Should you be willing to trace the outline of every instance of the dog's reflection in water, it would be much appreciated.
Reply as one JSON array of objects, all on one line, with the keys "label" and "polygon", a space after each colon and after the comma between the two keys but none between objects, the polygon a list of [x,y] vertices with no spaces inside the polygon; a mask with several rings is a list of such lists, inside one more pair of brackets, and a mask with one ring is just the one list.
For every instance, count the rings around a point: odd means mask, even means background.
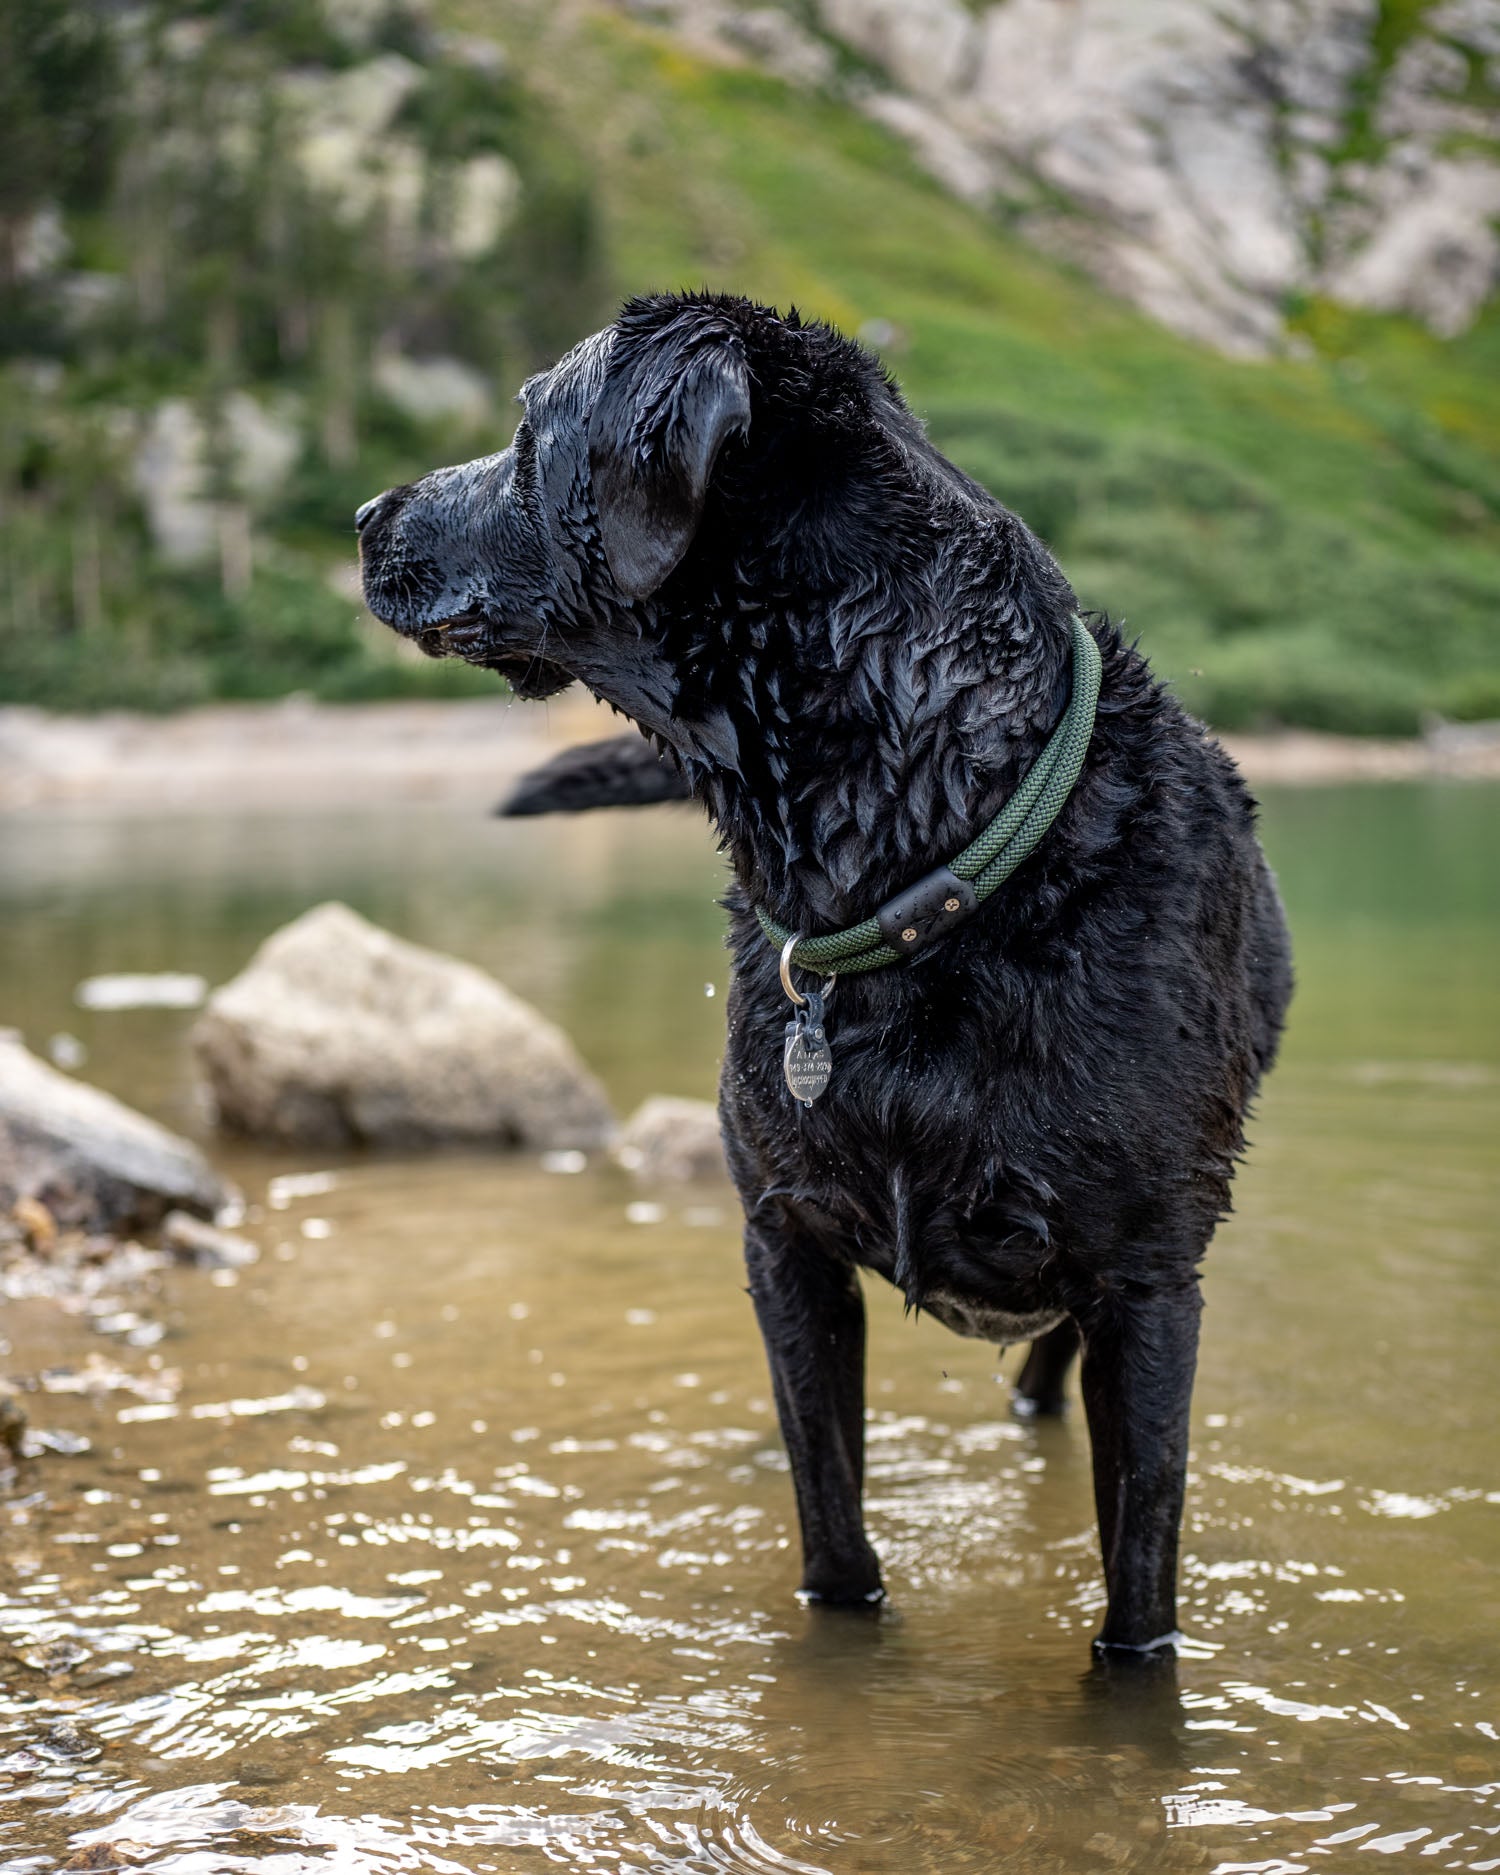
[{"label": "dog's reflection in water", "polygon": [[1193,1761],[1173,1654],[1098,1659],[1082,1678],[1062,1661],[1055,1641],[1001,1660],[952,1627],[871,1610],[852,1620],[820,1611],[770,1655],[746,1729],[742,1765],[703,1802],[696,1824],[727,1867],[792,1867],[887,1872],[1153,1865],[1168,1832],[1165,1799],[1181,1787]]}]

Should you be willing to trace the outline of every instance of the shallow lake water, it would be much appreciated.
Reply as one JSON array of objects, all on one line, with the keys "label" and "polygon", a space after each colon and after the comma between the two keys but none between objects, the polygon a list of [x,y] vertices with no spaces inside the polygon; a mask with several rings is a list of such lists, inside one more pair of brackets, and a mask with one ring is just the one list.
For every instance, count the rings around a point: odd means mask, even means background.
[{"label": "shallow lake water", "polygon": [[[903,1315],[896,1293],[871,1283],[869,1514],[892,1599],[877,1619],[804,1610],[797,1602],[793,1508],[725,1187],[652,1193],[601,1161],[571,1172],[529,1158],[307,1159],[214,1147],[250,1200],[260,1263],[238,1273],[172,1269],[150,1306],[168,1333],[136,1347],[39,1302],[11,1306],[0,1371],[43,1381],[28,1402],[34,1425],[87,1437],[89,1451],[39,1460],[0,1510],[0,1871],[127,1865],[170,1875],[333,1870],[827,1871],[829,1875],[1178,1869],[1269,1875],[1358,1868],[1500,1870],[1500,969],[1500,789],[1434,785],[1271,792],[1264,820],[1297,935],[1301,986],[1285,1057],[1264,1096],[1232,1218],[1211,1249],[1184,1551],[1182,1657],[1152,1672],[1092,1669],[1087,1645],[1103,1606],[1083,1424],[1013,1420],[1005,1357]],[[438,806],[335,816],[136,818],[64,810],[0,820],[0,1015],[38,1045],[67,1030],[89,1049],[83,1073],[179,1127],[199,1129],[180,1012],[80,1012],[72,988],[93,971],[188,970],[223,981],[274,926],[326,896],[492,969],[569,1029],[623,1111],[652,1090],[711,1096],[726,983],[716,855],[688,812],[514,826]]]}]

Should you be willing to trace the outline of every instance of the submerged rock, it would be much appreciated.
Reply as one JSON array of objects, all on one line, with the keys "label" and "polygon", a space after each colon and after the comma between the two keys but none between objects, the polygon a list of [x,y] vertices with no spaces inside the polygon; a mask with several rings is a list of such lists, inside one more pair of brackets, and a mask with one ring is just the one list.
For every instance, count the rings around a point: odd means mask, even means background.
[{"label": "submerged rock", "polygon": [[240,977],[213,993],[193,1033],[193,1045],[225,1128],[265,1140],[323,1148],[363,1144],[407,1148],[457,1144],[550,1148],[601,1146],[613,1128],[607,1099],[563,1033],[496,980],[474,966],[398,939],[335,902],[313,909],[267,939]]},{"label": "submerged rock", "polygon": [[0,1214],[16,1213],[35,1243],[39,1208],[64,1229],[117,1233],[152,1228],[172,1208],[210,1217],[235,1196],[195,1146],[104,1093],[60,1072],[31,1054],[14,1035],[0,1034]]},{"label": "submerged rock", "polygon": [[647,1099],[624,1126],[614,1153],[621,1165],[648,1182],[683,1182],[726,1175],[726,1164],[717,1111],[710,1102],[677,1097],[655,1096]]}]

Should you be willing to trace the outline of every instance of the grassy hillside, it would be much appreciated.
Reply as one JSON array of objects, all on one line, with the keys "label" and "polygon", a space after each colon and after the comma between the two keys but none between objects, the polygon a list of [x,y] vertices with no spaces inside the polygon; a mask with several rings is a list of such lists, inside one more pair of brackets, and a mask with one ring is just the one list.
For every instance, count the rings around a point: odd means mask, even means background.
[{"label": "grassy hillside", "polygon": [[1126,619],[1194,707],[1225,727],[1275,720],[1370,732],[1414,729],[1424,709],[1462,716],[1500,715],[1500,315],[1447,344],[1403,321],[1353,318],[1328,305],[1297,309],[1304,360],[1235,364],[1171,336],[940,192],[888,135],[843,107],[808,97],[752,71],[709,63],[617,15],[595,14],[576,35],[544,34],[526,48],[554,106],[595,159],[613,275],[622,289],[708,281],[823,315],[850,331],[881,321],[896,331],[880,349],[942,446],[1030,521],[1055,549],[1085,601]]},{"label": "grassy hillside", "polygon": [[[159,702],[302,687],[340,696],[481,677],[402,664],[327,581],[350,558],[347,511],[362,493],[482,446],[510,424],[503,398],[548,349],[595,326],[613,298],[643,288],[708,283],[819,314],[872,338],[941,443],[1050,541],[1086,602],[1125,619],[1193,706],[1225,727],[1279,721],[1362,731],[1409,731],[1428,709],[1465,718],[1500,714],[1500,314],[1450,344],[1397,320],[1356,319],[1321,303],[1294,309],[1305,357],[1271,364],[1233,364],[1165,333],[937,189],[894,140],[846,107],[686,50],[680,42],[611,10],[443,0],[443,24],[503,39],[510,59],[502,80],[429,54],[432,70],[403,121],[436,166],[496,147],[519,172],[526,210],[495,251],[435,291],[420,273],[363,277],[349,244],[324,299],[349,316],[324,323],[341,344],[284,345],[300,328],[270,307],[263,343],[229,361],[232,380],[268,398],[290,388],[307,414],[295,467],[251,515],[256,550],[195,571],[165,570],[143,534],[124,470],[108,486],[108,538],[130,562],[128,604],[98,567],[98,513],[64,494],[88,474],[89,434],[119,435],[118,409],[170,394],[223,399],[227,371],[210,278],[191,343],[63,349],[60,384],[18,356],[0,429],[0,560],[13,596],[18,571],[36,601],[0,603],[0,693],[59,703]],[[479,433],[397,412],[373,375],[385,319],[410,353],[439,349],[494,373],[495,415]],[[69,209],[95,268],[126,270],[118,194]],[[227,10],[267,57],[324,58],[318,46],[267,46],[248,0]]]}]

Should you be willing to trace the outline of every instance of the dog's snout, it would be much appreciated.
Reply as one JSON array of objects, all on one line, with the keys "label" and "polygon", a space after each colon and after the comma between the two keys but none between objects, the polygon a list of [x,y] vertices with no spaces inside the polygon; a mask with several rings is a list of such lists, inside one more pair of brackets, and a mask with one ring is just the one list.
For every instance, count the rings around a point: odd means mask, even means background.
[{"label": "dog's snout", "polygon": [[387,502],[395,491],[388,490],[361,505],[356,512],[354,519],[356,533],[362,533],[370,522]]}]

